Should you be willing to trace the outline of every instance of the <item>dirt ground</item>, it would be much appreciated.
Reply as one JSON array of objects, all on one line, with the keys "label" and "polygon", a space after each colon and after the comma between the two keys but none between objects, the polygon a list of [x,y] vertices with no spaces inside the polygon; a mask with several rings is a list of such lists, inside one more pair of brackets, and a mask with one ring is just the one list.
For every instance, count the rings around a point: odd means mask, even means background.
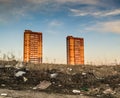
[{"label": "dirt ground", "polygon": [[0,96],[0,98],[92,98],[94,97],[89,97],[81,95],[72,95],[58,94],[52,93],[38,92],[28,90],[24,91],[12,90],[4,89],[0,89],[0,94],[4,94],[3,93],[8,95],[4,96]]},{"label": "dirt ground", "polygon": [[[43,70],[37,69],[32,69],[28,67],[24,67],[17,69],[19,68],[13,67],[1,67],[0,70],[0,94],[1,94],[0,98],[38,98],[43,95],[41,98],[46,98],[44,97],[51,98],[57,97],[60,98],[107,98],[120,98],[120,67],[119,65],[113,66],[92,66],[88,65],[82,66],[74,66],[76,67],[70,66],[66,66],[64,67],[63,65],[58,67],[54,67],[50,69],[41,69]],[[4,95],[4,93],[6,94],[8,95]],[[3,92],[3,96],[2,94]]]}]

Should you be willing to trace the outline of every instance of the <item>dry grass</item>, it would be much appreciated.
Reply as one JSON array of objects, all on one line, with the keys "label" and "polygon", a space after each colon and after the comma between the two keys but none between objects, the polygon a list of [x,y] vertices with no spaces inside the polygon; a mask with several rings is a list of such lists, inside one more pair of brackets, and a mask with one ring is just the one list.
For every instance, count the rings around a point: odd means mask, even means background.
[{"label": "dry grass", "polygon": [[[86,72],[88,73],[88,72],[92,73],[98,77],[106,77],[110,75],[114,75],[120,73],[120,65],[112,66],[113,65],[109,66],[103,65],[99,66],[85,65],[72,65],[58,64],[35,64],[37,65],[33,64],[28,64],[27,67],[28,69],[33,70],[38,70],[42,71],[55,69],[59,70],[59,71],[64,73],[71,74]],[[70,70],[71,69],[73,70]]]}]

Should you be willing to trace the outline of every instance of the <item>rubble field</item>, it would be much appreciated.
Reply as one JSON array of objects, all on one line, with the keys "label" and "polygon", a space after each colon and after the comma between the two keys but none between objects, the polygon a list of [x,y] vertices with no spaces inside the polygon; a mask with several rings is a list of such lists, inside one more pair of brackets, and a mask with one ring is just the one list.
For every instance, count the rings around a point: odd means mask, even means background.
[{"label": "rubble field", "polygon": [[[28,67],[26,67],[16,68],[15,66],[11,67],[11,66],[4,67],[0,67],[0,89],[4,89],[18,91],[29,91],[46,93],[51,94],[51,93],[58,94],[82,96],[89,96],[91,98],[120,98],[120,67],[119,65],[113,66],[93,66],[89,65],[73,66],[69,66],[65,65],[65,67],[62,65],[57,65],[60,66],[55,68],[55,67],[47,69],[32,69]],[[0,97],[1,96],[8,96],[6,95],[1,93]],[[18,98],[22,98],[24,97],[16,97]],[[76,97],[78,98],[82,98],[82,97]],[[11,97],[9,98],[13,98],[15,97]],[[88,97],[84,97],[83,98],[87,98]],[[29,98],[27,97],[26,97],[25,98]]]}]

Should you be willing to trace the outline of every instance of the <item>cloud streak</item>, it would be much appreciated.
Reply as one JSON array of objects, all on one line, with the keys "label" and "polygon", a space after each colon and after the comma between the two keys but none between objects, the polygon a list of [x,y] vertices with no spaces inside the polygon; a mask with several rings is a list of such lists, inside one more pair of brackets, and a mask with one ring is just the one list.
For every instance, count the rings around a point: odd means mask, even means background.
[{"label": "cloud streak", "polygon": [[109,21],[98,23],[95,25],[89,26],[89,27],[84,30],[88,32],[89,32],[93,31],[92,32],[107,33],[113,33],[120,34],[120,20],[115,20],[117,21]]},{"label": "cloud streak", "polygon": [[86,16],[90,15],[88,16],[100,17],[104,17],[111,16],[120,15],[120,9],[108,10],[104,11],[98,10],[99,11],[90,10],[92,11],[88,10],[86,10],[80,9],[82,10],[74,9],[70,9],[70,12],[72,12],[72,15],[75,16]]},{"label": "cloud streak", "polygon": [[66,2],[74,3],[87,4],[91,5],[95,5],[99,3],[99,0],[53,0],[58,2],[61,3],[68,3]]},{"label": "cloud streak", "polygon": [[[37,13],[44,14],[42,13],[53,14],[51,15],[56,14],[53,12],[57,12],[68,11],[69,8],[71,13],[74,16],[88,16],[88,15],[96,17],[102,17],[118,15],[120,14],[120,9],[108,10],[105,11],[97,10],[97,6],[99,6],[104,3],[100,0],[0,0],[0,17],[1,21],[5,21],[5,22],[9,20],[14,20],[19,18],[20,19],[26,16],[32,15],[30,16],[33,17],[37,17],[32,13]],[[76,5],[80,7],[78,8],[81,10],[75,9],[74,8],[75,4]],[[94,6],[94,9],[90,9],[91,6]],[[87,5],[83,7],[83,6],[81,8],[81,4],[82,5]],[[68,14],[66,13],[68,12],[64,13],[64,14]],[[68,15],[67,15],[68,17],[70,16]],[[67,4],[67,8],[66,6]]]},{"label": "cloud streak", "polygon": [[63,23],[57,20],[54,20],[50,22],[49,25],[49,26],[54,27],[59,26],[63,25],[61,24]]},{"label": "cloud streak", "polygon": [[86,4],[95,5],[99,3],[101,1],[99,0],[50,0],[52,1],[48,0],[26,0],[27,2],[36,3],[36,4],[41,3],[51,3],[49,2],[54,3],[62,3],[60,4],[65,3],[75,3]]}]

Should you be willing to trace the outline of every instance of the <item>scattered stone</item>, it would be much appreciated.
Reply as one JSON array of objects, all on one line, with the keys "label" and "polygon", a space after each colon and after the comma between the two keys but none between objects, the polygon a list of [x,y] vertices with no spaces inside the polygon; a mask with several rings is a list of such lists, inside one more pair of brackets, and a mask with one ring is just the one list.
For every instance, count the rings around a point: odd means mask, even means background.
[{"label": "scattered stone", "polygon": [[[74,67],[71,68],[65,67],[64,72],[56,69],[51,70],[42,70],[36,69],[38,70],[31,70],[30,67],[28,71],[26,68],[16,69],[15,67],[9,68],[3,67],[5,68],[0,68],[0,87],[14,90],[32,90],[30,89],[39,90],[37,91],[43,90],[46,92],[70,94],[80,94],[93,96],[103,98],[112,98],[110,97],[102,97],[105,96],[109,96],[107,95],[113,96],[120,95],[120,66],[115,67],[111,67],[111,69],[109,70],[110,67],[106,68],[108,67],[101,66],[104,68],[98,67],[91,67],[91,65],[89,69],[89,66],[82,67],[78,66],[79,67],[74,69]],[[114,70],[118,70],[116,74],[111,74],[114,73]],[[79,72],[77,71],[75,70],[79,70]],[[111,70],[111,72],[109,71]],[[4,97],[3,95],[2,97]],[[73,74],[74,73],[76,74]]]}]

